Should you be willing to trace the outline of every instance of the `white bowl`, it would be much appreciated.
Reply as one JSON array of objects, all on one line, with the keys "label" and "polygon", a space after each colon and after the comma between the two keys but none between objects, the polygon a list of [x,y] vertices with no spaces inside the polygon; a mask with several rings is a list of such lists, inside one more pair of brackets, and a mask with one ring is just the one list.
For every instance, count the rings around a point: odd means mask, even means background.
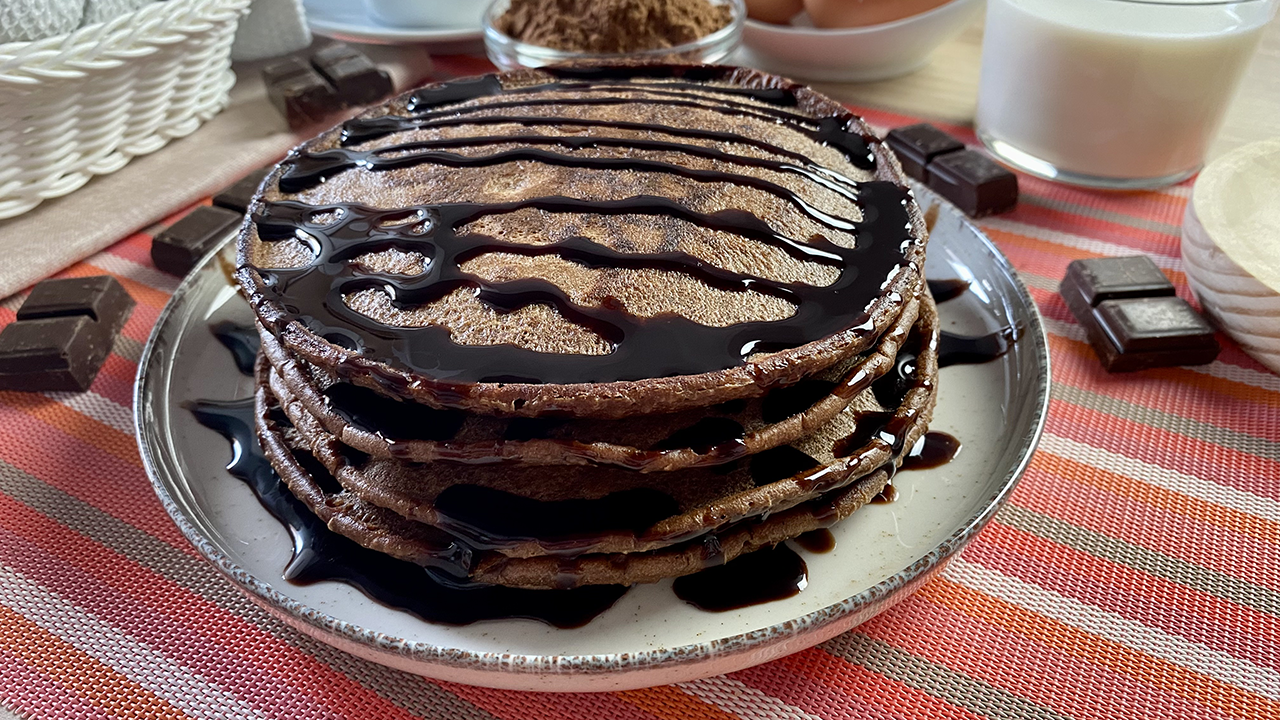
[{"label": "white bowl", "polygon": [[1280,205],[1280,137],[1241,147],[1208,165],[1200,174],[1187,207],[1182,230],[1182,253],[1188,281],[1207,314],[1250,355],[1273,371],[1280,374]]},{"label": "white bowl", "polygon": [[374,19],[384,24],[395,27],[429,27],[472,28],[479,27],[487,4],[486,0],[364,0],[367,11]]},{"label": "white bowl", "polygon": [[953,0],[930,11],[888,23],[843,29],[820,29],[812,27],[804,13],[797,17],[791,25],[778,25],[748,19],[745,24],[740,58],[743,64],[796,79],[859,82],[882,80],[910,73],[926,65],[937,47],[956,36],[976,17],[982,6],[982,0]]}]

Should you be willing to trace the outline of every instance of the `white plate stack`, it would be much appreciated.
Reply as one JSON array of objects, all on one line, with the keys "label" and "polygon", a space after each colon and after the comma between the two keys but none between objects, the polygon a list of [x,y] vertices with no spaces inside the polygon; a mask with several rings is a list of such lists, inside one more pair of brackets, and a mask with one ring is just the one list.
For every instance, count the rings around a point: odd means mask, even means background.
[{"label": "white plate stack", "polygon": [[1280,137],[1241,147],[1208,165],[1199,176],[1185,214],[1181,247],[1189,283],[1207,314],[1250,355],[1275,372],[1280,373]]}]

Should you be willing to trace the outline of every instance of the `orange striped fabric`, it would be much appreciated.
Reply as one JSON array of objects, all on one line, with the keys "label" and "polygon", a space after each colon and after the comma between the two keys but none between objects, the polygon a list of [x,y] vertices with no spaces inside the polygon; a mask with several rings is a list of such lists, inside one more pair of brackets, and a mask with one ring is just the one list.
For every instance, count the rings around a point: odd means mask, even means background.
[{"label": "orange striped fabric", "polygon": [[[1044,443],[1009,505],[940,577],[883,616],[811,650],[732,675],[648,690],[590,695],[523,694],[434,682],[368,663],[308,639],[265,614],[198,559],[154,500],[131,436],[131,385],[141,347],[176,281],[149,265],[149,236],[139,233],[62,273],[67,276],[109,273],[121,279],[139,304],[102,373],[85,395],[0,393],[0,705],[25,718],[460,718],[514,720],[678,720],[812,718],[1156,718],[1280,718],[1280,381],[1229,343],[1214,364],[1112,377],[1103,372],[1055,290],[1069,260],[1143,252],[1153,257],[1189,300],[1178,249],[1178,228],[1189,186],[1150,193],[1108,194],[1065,188],[1023,176],[1023,200],[1016,212],[984,221],[984,227],[1015,263],[1045,315],[1053,357],[1053,397]],[[856,109],[881,128],[915,119],[863,108]],[[0,303],[0,324],[12,321],[19,298]],[[459,72],[486,68],[470,61],[440,63]],[[948,128],[973,142],[968,129]]]}]

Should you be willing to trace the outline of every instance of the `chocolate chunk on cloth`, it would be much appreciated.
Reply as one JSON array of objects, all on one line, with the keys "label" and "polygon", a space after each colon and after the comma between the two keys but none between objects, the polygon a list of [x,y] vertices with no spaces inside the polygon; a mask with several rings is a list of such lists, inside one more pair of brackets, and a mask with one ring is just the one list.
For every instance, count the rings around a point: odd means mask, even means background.
[{"label": "chocolate chunk on cloth", "polygon": [[135,303],[115,277],[105,276],[45,280],[37,284],[17,312],[17,320],[22,321],[56,317],[87,316],[103,325],[107,333],[113,337],[119,332],[130,315]]},{"label": "chocolate chunk on cloth", "polygon": [[341,108],[337,90],[307,62],[295,57],[290,57],[268,65],[262,72],[269,100],[285,118],[291,129],[297,129],[321,122]]},{"label": "chocolate chunk on cloth", "polygon": [[221,207],[200,206],[153,238],[151,256],[156,267],[170,274],[185,276],[205,254],[211,250],[242,222],[244,214]]},{"label": "chocolate chunk on cloth", "polygon": [[87,315],[22,320],[12,323],[0,331],[0,390],[39,391],[84,391],[91,385],[111,349],[115,335],[106,326]]},{"label": "chocolate chunk on cloth", "polygon": [[1098,258],[1073,261],[1059,287],[1060,294],[1085,331],[1103,366],[1110,372],[1125,372],[1157,367],[1205,364],[1216,358],[1220,348],[1208,323],[1183,299],[1176,297],[1174,285],[1146,255],[1115,258]]},{"label": "chocolate chunk on cloth", "polygon": [[978,217],[999,213],[1011,209],[1016,205],[1018,197],[1018,183],[1015,175],[980,153],[971,149],[940,155],[928,165],[928,187],[953,203],[969,216]]},{"label": "chocolate chunk on cloth", "polygon": [[37,284],[17,312],[17,319],[0,333],[0,389],[31,391],[82,391],[88,388],[102,366],[117,336],[136,304],[117,280],[109,276],[46,280]]},{"label": "chocolate chunk on cloth", "polygon": [[243,214],[247,213],[250,203],[260,184],[273,167],[269,166],[254,171],[220,192],[212,198],[213,205],[231,210]]},{"label": "chocolate chunk on cloth", "polygon": [[927,181],[927,167],[931,161],[944,154],[964,150],[966,146],[960,141],[926,122],[914,125],[895,128],[886,135],[885,141],[894,151],[907,175],[921,182]]},{"label": "chocolate chunk on cloth", "polygon": [[1097,258],[1072,261],[1059,288],[1060,294],[1078,320],[1087,315],[1101,302],[1108,300],[1142,297],[1173,296],[1176,289],[1161,270],[1146,255],[1114,258]]},{"label": "chocolate chunk on cloth", "polygon": [[378,67],[364,54],[344,44],[336,43],[316,51],[311,58],[311,64],[335,89],[339,103],[344,106],[366,105],[382,99],[391,94],[393,88],[390,76]]},{"label": "chocolate chunk on cloth", "polygon": [[1220,348],[1208,323],[1184,300],[1175,296],[1104,300],[1094,309],[1085,325],[1088,336],[1104,367],[1110,372],[1127,372],[1156,367],[1196,365],[1212,362],[1219,353]]}]

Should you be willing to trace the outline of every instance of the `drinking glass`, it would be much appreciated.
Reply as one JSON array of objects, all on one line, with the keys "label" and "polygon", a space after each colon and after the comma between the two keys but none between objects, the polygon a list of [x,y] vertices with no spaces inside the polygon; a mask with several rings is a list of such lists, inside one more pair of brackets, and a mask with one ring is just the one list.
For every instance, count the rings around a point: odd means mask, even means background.
[{"label": "drinking glass", "polygon": [[1000,159],[1031,174],[1078,185],[1122,189],[1151,188],[1174,184],[1198,171],[1266,24],[1275,16],[1277,0],[1200,1],[1196,0],[988,0],[976,126],[981,141]]}]

